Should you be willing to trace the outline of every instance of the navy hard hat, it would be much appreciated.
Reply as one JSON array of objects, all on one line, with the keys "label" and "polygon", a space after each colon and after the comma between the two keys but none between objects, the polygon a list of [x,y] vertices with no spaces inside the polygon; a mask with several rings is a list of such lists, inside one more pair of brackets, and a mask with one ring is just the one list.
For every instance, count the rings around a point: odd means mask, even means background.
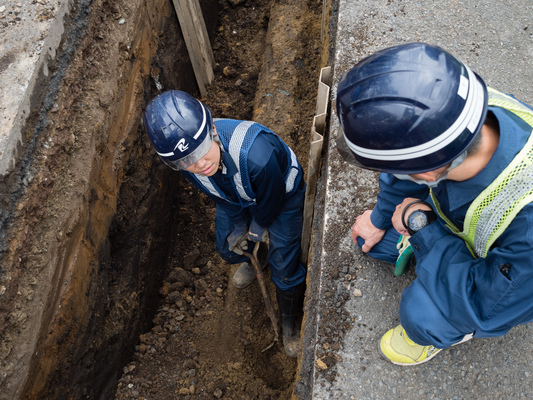
[{"label": "navy hard hat", "polygon": [[390,173],[413,174],[434,170],[450,163],[457,157],[462,154],[480,131],[486,117],[488,101],[487,88],[482,79],[461,62],[439,47],[421,43],[413,43],[384,49],[361,61],[341,78],[337,88],[336,107],[343,134],[337,141],[338,150],[347,160],[361,167]]},{"label": "navy hard hat", "polygon": [[170,90],[160,94],[151,101],[146,108],[144,116],[144,124],[150,140],[161,159],[172,168],[178,170],[186,169],[205,156],[212,146],[213,138],[213,125],[211,113],[208,107],[198,100],[187,93],[177,90]]}]

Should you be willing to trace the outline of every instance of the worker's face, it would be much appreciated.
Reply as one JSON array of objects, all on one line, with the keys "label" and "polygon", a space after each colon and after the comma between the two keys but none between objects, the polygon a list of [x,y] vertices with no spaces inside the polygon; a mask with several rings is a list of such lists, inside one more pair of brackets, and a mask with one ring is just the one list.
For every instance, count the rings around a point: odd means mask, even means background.
[{"label": "worker's face", "polygon": [[211,149],[208,152],[208,153],[194,164],[185,169],[191,173],[198,174],[206,176],[211,176],[215,174],[218,170],[220,162],[221,155],[219,146],[217,142],[213,140]]},{"label": "worker's face", "polygon": [[450,170],[451,164],[441,167],[437,169],[421,173],[415,174],[406,175],[402,174],[394,174],[395,177],[401,180],[409,180],[421,185],[425,185],[431,187],[436,187],[440,181],[446,179],[448,174]]},{"label": "worker's face", "polygon": [[448,178],[448,174],[453,170],[463,163],[467,156],[467,152],[465,151],[449,164],[439,168],[421,173],[408,175],[394,174],[395,177],[402,180],[410,180],[414,182],[422,185],[426,185],[430,187],[436,187],[438,183],[446,179],[453,179],[452,175]]},{"label": "worker's face", "polygon": [[449,170],[451,165],[447,165],[434,170],[429,171],[421,173],[409,175],[412,179],[412,180],[417,181],[436,182],[445,175],[446,175]]}]

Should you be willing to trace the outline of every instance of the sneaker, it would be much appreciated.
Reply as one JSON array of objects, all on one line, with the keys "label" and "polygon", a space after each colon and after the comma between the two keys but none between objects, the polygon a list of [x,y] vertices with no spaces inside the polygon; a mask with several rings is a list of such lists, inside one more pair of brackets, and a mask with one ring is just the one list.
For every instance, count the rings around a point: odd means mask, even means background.
[{"label": "sneaker", "polygon": [[[252,264],[247,262],[243,262],[239,267],[235,273],[233,277],[233,284],[237,289],[241,289],[245,288],[251,284],[256,278],[256,274]],[[264,268],[263,266],[263,271],[266,266],[266,263]]]},{"label": "sneaker", "polygon": [[[399,325],[395,328],[390,330],[384,334],[380,342],[379,349],[381,354],[389,361],[397,365],[408,366],[421,364],[430,360],[442,350],[432,346],[422,346],[417,344],[410,339],[401,325]],[[473,334],[469,334],[464,336],[462,340],[452,345],[453,346],[469,341],[473,338]]]},{"label": "sneaker", "polygon": [[390,330],[384,334],[380,342],[379,348],[382,355],[389,361],[397,365],[408,366],[420,364],[430,360],[442,350],[432,346],[422,346],[417,344],[410,339],[401,325],[399,325],[395,328]]}]

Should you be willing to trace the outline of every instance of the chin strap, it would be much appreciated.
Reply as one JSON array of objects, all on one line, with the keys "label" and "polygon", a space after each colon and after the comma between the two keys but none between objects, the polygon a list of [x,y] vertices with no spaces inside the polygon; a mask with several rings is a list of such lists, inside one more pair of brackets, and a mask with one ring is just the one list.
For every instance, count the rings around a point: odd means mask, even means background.
[{"label": "chin strap", "polygon": [[224,161],[225,151],[223,146],[218,137],[218,135],[215,135],[213,138],[215,142],[217,142],[219,146],[220,150],[220,159],[218,168],[221,169],[224,174],[227,172],[227,168],[224,163]]}]

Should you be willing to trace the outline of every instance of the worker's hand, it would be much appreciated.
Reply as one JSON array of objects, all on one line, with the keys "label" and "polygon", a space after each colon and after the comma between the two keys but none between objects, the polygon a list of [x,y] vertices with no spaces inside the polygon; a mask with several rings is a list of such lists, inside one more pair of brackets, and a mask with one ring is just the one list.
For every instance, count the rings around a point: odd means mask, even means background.
[{"label": "worker's hand", "polygon": [[370,218],[372,210],[366,210],[363,214],[357,217],[355,222],[352,228],[351,237],[353,241],[357,244],[357,238],[360,237],[366,241],[361,248],[364,253],[370,251],[373,246],[381,241],[385,233],[385,230],[379,229],[373,225]]},{"label": "worker's hand", "polygon": [[227,238],[229,250],[237,254],[242,255],[243,251],[247,251],[248,247],[247,239],[248,237],[248,227],[245,225],[237,225]]},{"label": "worker's hand", "polygon": [[[402,202],[396,206],[396,209],[392,217],[392,223],[394,228],[402,235],[406,236],[410,236],[402,221],[402,215],[405,208],[408,204],[419,199],[413,198],[405,198]],[[403,216],[406,225],[407,224],[408,218],[411,213],[417,210],[426,210],[430,211],[432,209],[426,205],[422,203],[417,203],[410,206]]]},{"label": "worker's hand", "polygon": [[259,231],[254,232],[252,231],[252,227],[251,225],[248,235],[249,240],[256,242],[267,242],[268,238],[268,230],[264,228],[261,232]]},{"label": "worker's hand", "polygon": [[248,252],[248,241],[246,238],[243,240],[234,247],[232,251],[237,254],[239,255],[243,255],[244,253],[242,252]]}]

